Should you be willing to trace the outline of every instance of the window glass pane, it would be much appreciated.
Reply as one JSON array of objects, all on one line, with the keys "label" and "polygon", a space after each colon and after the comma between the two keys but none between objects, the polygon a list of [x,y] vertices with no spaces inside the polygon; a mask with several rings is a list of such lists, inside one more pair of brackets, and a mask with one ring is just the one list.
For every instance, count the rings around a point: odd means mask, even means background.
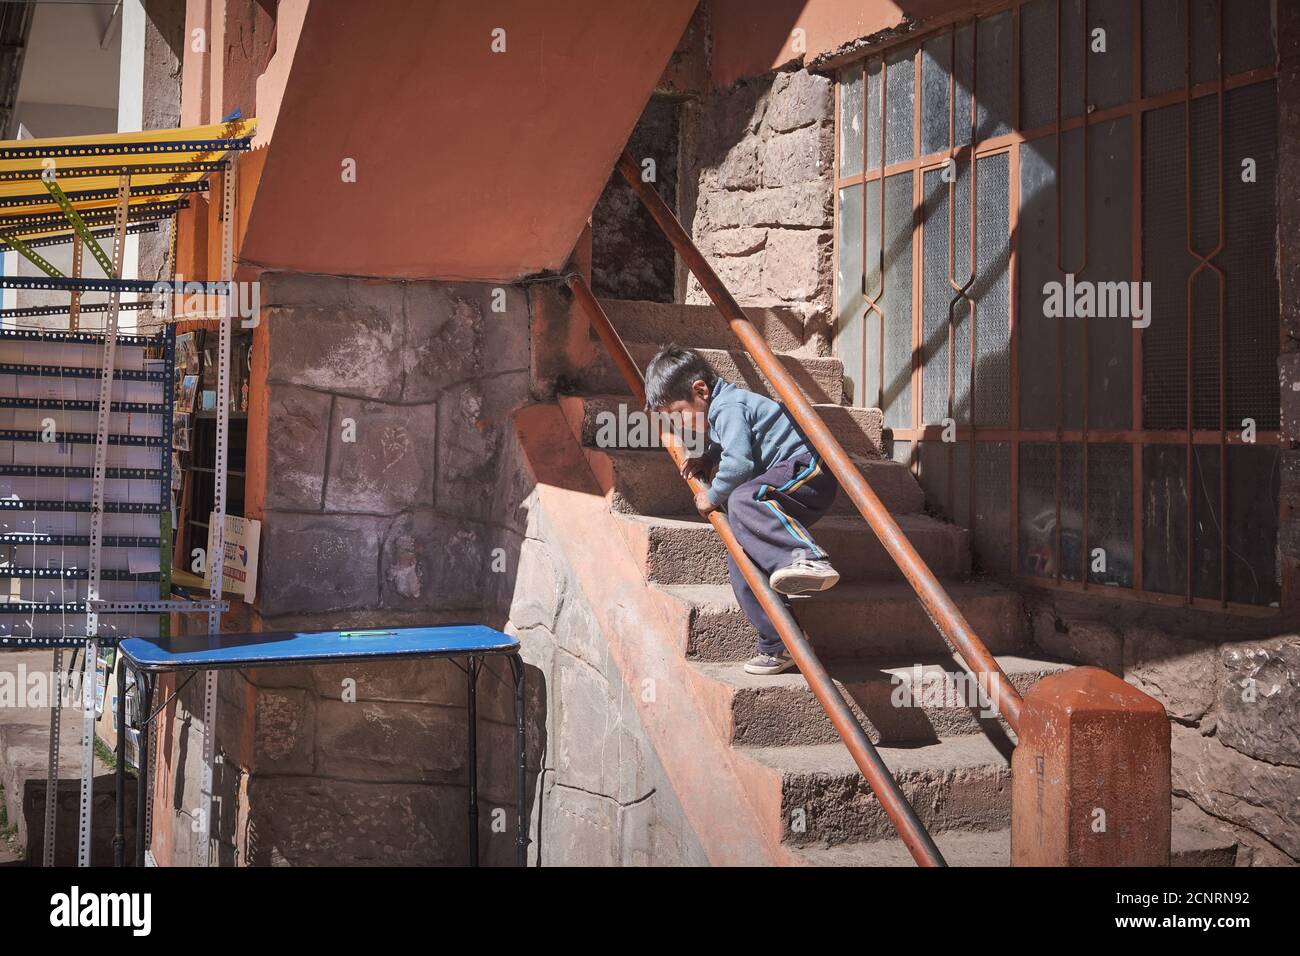
[{"label": "window glass pane", "polygon": [[1143,53],[1142,72],[1143,88],[1145,96],[1152,96],[1183,88],[1185,79],[1186,35],[1186,0],[1142,0],[1142,43]]},{"label": "window glass pane", "polygon": [[974,47],[976,30],[973,24],[968,23],[957,28],[955,36],[955,54],[954,133],[953,139],[955,147],[969,145],[971,141],[972,121],[972,92],[974,85],[975,51]]},{"label": "window glass pane", "polygon": [[1059,43],[1053,35],[1053,49],[1059,49],[1060,75],[1060,118],[1067,119],[1082,116],[1084,112],[1084,72],[1087,62],[1087,37],[1083,14],[1083,0],[1060,0]]},{"label": "window glass pane", "polygon": [[[1276,241],[1277,105],[1276,84],[1272,81],[1228,91],[1225,102],[1225,132],[1224,194],[1226,247],[1217,260],[1226,275],[1227,392],[1226,397],[1227,428],[1238,429],[1246,417],[1254,420],[1259,430],[1278,430],[1280,401],[1277,360],[1280,349]],[[1254,160],[1254,182],[1243,181],[1242,158]]]},{"label": "window glass pane", "polygon": [[1005,573],[1011,571],[1010,540],[1010,444],[979,442],[976,446],[976,468],[975,483],[976,511],[972,531],[976,570],[986,573]]},{"label": "window glass pane", "polygon": [[853,404],[862,405],[862,359],[861,352],[863,328],[862,312],[864,307],[862,255],[863,249],[863,186],[859,184],[840,190],[838,195],[837,292],[837,324],[836,351],[844,365],[844,373]]},{"label": "window glass pane", "polygon": [[1143,279],[1150,283],[1152,322],[1142,333],[1143,363],[1143,427],[1149,431],[1186,428],[1187,281],[1191,271],[1191,261],[1186,252],[1187,239],[1185,201],[1186,176],[1183,107],[1178,105],[1147,112],[1143,118]]},{"label": "window glass pane", "polygon": [[[865,253],[864,286],[868,301],[881,302],[881,179],[865,183]],[[881,345],[881,325],[878,311],[867,307],[863,314],[863,342],[862,351],[864,366],[862,373],[863,394],[859,404],[868,407],[884,407],[881,391],[880,365]]]},{"label": "window glass pane", "polygon": [[866,163],[868,171],[881,169],[882,91],[881,73],[882,62],[878,57],[868,61],[866,71]]},{"label": "window glass pane", "polygon": [[1019,276],[1018,310],[1020,414],[1021,427],[1035,429],[1055,427],[1058,401],[1057,350],[1058,327],[1063,321],[1045,315],[1043,289],[1048,282],[1061,282],[1061,277],[1056,268],[1055,156],[1052,137],[1046,137],[1024,143],[1020,149],[1020,202],[1017,249]]},{"label": "window glass pane", "polygon": [[1280,598],[1279,573],[1277,553],[1281,456],[1277,446],[1228,446],[1227,452],[1228,474],[1228,599],[1233,602],[1275,606]]},{"label": "window glass pane", "polygon": [[1089,444],[1087,452],[1088,494],[1088,581],[1095,583],[1131,587],[1133,583],[1132,488],[1132,447],[1126,444]]},{"label": "window glass pane", "polygon": [[976,278],[970,293],[977,303],[975,322],[976,353],[974,422],[981,427],[1009,425],[1010,382],[1009,275],[1010,248],[1008,194],[1009,154],[1000,153],[978,160]]},{"label": "window glass pane", "polygon": [[839,86],[840,104],[839,126],[840,132],[840,176],[856,175],[862,171],[864,138],[863,95],[863,66],[860,62],[840,72]]},{"label": "window glass pane", "polygon": [[900,51],[889,54],[886,59],[886,163],[891,164],[913,159],[913,148],[915,121],[913,96],[915,83],[915,49],[906,48]]},{"label": "window glass pane", "polygon": [[953,507],[952,498],[953,479],[950,473],[952,443],[933,440],[918,442],[919,452],[917,474],[918,480],[925,493],[927,506],[943,519],[952,520]]},{"label": "window glass pane", "polygon": [[950,91],[953,33],[949,30],[923,44],[922,63],[922,155],[928,155],[949,149],[950,140]]},{"label": "window glass pane", "polygon": [[[1127,103],[1132,97],[1132,44],[1134,21],[1133,0],[1088,0],[1088,100],[1093,109],[1104,109]],[[1104,50],[1099,48],[1104,42]]]},{"label": "window glass pane", "polygon": [[1149,445],[1143,449],[1143,492],[1142,513],[1143,535],[1143,588],[1148,591],[1172,594],[1185,594],[1188,567],[1186,446],[1171,444]]},{"label": "window glass pane", "polygon": [[1218,0],[1189,0],[1191,9],[1191,72],[1193,85],[1209,82],[1217,79],[1219,70]]},{"label": "window glass pane", "polygon": [[1047,443],[1027,443],[1020,444],[1018,481],[1019,501],[1019,560],[1021,573],[1035,577],[1054,578],[1056,574],[1056,557],[1055,446]]},{"label": "window glass pane", "polygon": [[[1079,278],[1092,283],[1095,317],[1087,320],[1088,376],[1088,419],[1090,429],[1128,429],[1132,423],[1133,365],[1133,321],[1142,287],[1135,288],[1132,246],[1132,138],[1130,120],[1126,117],[1092,126],[1089,132],[1088,251],[1087,267]],[[1067,351],[1067,361],[1079,362],[1079,352],[1072,348]]]},{"label": "window glass pane", "polygon": [[977,137],[979,141],[1009,133],[1012,128],[1011,110],[1012,106],[1012,14],[1008,11],[980,19],[977,28]]},{"label": "window glass pane", "polygon": [[913,220],[912,172],[887,177],[885,184],[885,278],[881,304],[885,319],[885,334],[883,360],[882,405],[885,426],[893,428],[911,427],[912,304],[913,256],[912,250]]},{"label": "window glass pane", "polygon": [[1271,66],[1275,63],[1275,53],[1273,40],[1272,5],[1270,0],[1232,0],[1224,20],[1224,69],[1229,75]]},{"label": "window glass pane", "polygon": [[953,305],[954,294],[949,283],[948,245],[949,241],[949,195],[956,187],[944,182],[940,169],[926,172],[924,179],[925,196],[923,210],[923,255],[922,336],[920,356],[922,364],[923,424],[940,424],[949,414],[949,308],[957,309],[952,319],[959,324],[964,319],[965,307],[963,301]]},{"label": "window glass pane", "polygon": [[1032,130],[1056,121],[1056,0],[1031,0],[1020,8],[1020,53],[1021,61],[1020,88],[1021,129]]},{"label": "window glass pane", "polygon": [[1082,582],[1086,567],[1083,537],[1083,452],[1081,443],[1060,443],[1060,552],[1061,576],[1064,581]]},{"label": "window glass pane", "polygon": [[1191,566],[1193,593],[1195,597],[1219,600],[1221,595],[1221,537],[1222,523],[1220,501],[1221,496],[1220,477],[1220,449],[1216,446],[1198,445],[1193,448],[1192,515],[1193,551]]}]

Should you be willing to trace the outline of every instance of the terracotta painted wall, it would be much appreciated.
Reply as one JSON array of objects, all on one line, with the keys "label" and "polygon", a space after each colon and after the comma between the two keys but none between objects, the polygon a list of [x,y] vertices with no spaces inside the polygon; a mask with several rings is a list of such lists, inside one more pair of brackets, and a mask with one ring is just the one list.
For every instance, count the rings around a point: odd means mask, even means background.
[{"label": "terracotta painted wall", "polygon": [[[711,0],[710,14],[713,43],[711,74],[714,85],[726,88],[742,78],[755,76],[795,61],[811,65],[869,39],[884,40],[890,31],[907,31],[974,14],[995,5],[995,0]],[[803,51],[796,49],[795,30],[802,31]]]},{"label": "terracotta painted wall", "polygon": [[[517,0],[487,4],[430,5],[419,0],[393,0],[384,4],[313,4],[308,11],[277,124],[263,192],[254,211],[243,256],[265,267],[348,275],[506,280],[561,266],[568,257],[625,142],[691,17],[695,0],[668,0],[655,4],[582,0],[546,5]],[[505,52],[492,52],[493,29],[505,30]],[[343,160],[356,160],[356,182],[344,182]]]}]

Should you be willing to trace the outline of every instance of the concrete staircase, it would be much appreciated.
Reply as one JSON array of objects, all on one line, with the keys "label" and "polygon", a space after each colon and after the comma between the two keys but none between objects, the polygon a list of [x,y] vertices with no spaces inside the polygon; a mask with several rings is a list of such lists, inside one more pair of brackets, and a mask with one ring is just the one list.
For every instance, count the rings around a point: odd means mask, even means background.
[{"label": "concrete staircase", "polygon": [[[745,788],[771,840],[785,846],[792,861],[809,865],[912,865],[912,860],[799,672],[764,679],[745,674],[740,664],[754,652],[756,635],[741,613],[727,582],[725,550],[709,526],[694,513],[689,494],[662,448],[599,447],[602,420],[637,411],[610,361],[603,357],[581,376],[582,393],[560,397],[561,408],[649,586],[661,592],[680,621],[678,651],[688,659],[694,694],[711,718],[710,731],[734,748]],[[900,573],[843,493],[835,511],[813,530],[843,577],[829,593],[793,599],[795,616],[950,864],[1007,865],[1009,858],[1011,732],[1003,721],[957,700],[953,681],[963,674]],[[820,337],[805,337],[802,317],[787,309],[747,309],[748,313],[869,480],[926,562],[944,582],[976,631],[1022,693],[1044,676],[1070,666],[1040,658],[1030,644],[1021,598],[1014,590],[969,579],[971,562],[968,531],[925,514],[923,493],[906,466],[880,457],[880,411],[843,407],[841,363],[827,354]],[[771,394],[765,381],[712,307],[605,300],[603,306],[641,368],[661,343],[695,346],[730,380]],[[896,706],[890,699],[904,675],[937,683],[915,684],[917,706]]]}]

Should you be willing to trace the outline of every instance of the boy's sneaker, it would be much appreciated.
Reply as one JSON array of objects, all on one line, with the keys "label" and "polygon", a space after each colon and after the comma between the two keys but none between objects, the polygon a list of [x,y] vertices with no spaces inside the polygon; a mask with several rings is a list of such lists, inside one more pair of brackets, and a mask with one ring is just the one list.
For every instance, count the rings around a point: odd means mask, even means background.
[{"label": "boy's sneaker", "polygon": [[775,654],[759,653],[748,661],[744,667],[746,673],[757,675],[768,676],[779,674],[794,667],[795,663],[786,649],[782,649]]},{"label": "boy's sneaker", "polygon": [[839,581],[840,575],[827,560],[814,560],[800,559],[787,567],[776,570],[770,577],[770,585],[776,591],[785,595],[794,595],[809,592],[821,591],[831,588]]}]

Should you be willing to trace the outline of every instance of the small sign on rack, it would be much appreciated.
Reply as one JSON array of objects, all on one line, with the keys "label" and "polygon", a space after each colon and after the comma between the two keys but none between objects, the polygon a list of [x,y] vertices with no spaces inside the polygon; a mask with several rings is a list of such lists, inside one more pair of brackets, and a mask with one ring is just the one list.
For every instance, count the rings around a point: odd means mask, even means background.
[{"label": "small sign on rack", "polygon": [[[258,566],[258,553],[260,541],[260,521],[226,514],[224,522],[224,559],[222,573],[222,590],[227,593],[240,595],[247,604],[255,600]],[[212,529],[215,524],[215,515],[209,515],[208,555],[212,555],[213,543]],[[210,585],[210,560],[209,569],[205,572],[204,581]]]}]

